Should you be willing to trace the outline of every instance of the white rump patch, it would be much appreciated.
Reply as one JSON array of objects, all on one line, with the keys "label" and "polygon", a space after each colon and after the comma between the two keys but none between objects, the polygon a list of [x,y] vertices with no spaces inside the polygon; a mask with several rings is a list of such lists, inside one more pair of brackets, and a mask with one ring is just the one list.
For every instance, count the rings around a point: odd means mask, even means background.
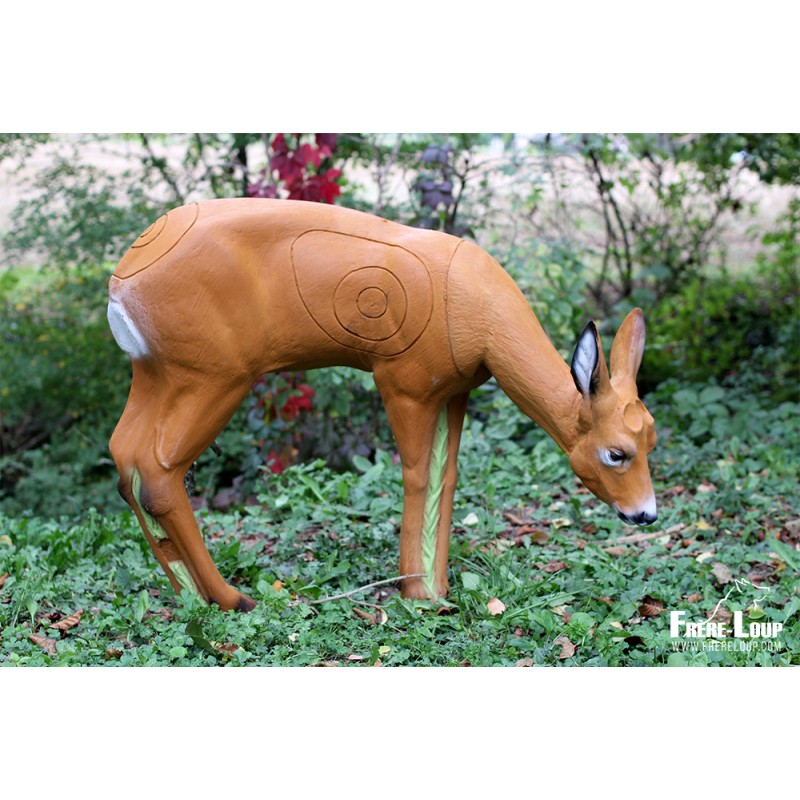
[{"label": "white rump patch", "polygon": [[149,356],[149,350],[146,342],[127,310],[118,299],[111,299],[108,305],[108,322],[115,340],[120,348],[133,359],[141,359]]}]

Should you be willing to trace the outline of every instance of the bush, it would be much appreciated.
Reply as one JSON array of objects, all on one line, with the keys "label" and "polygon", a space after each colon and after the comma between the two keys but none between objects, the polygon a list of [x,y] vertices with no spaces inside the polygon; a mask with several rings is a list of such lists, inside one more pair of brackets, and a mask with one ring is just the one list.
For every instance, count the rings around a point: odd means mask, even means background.
[{"label": "bush", "polygon": [[678,293],[666,298],[648,313],[648,347],[642,369],[643,383],[655,384],[669,377],[692,380],[715,378],[719,380],[754,370],[769,384],[774,397],[778,400],[796,399],[800,374],[798,356],[800,309],[800,293],[798,289],[798,267],[800,255],[797,233],[800,220],[800,203],[794,202],[784,220],[783,228],[764,237],[764,244],[775,249],[761,255],[751,275],[736,276],[723,272],[715,276],[697,275]]},{"label": "bush", "polygon": [[[107,270],[84,268],[81,272],[67,271],[57,277],[51,274],[15,271],[0,276],[0,318],[2,417],[0,428],[0,506],[14,510],[59,507],[66,497],[81,495],[86,484],[111,473],[107,442],[127,397],[130,372],[128,362],[113,340],[106,321]],[[76,500],[76,511],[84,501]]]}]

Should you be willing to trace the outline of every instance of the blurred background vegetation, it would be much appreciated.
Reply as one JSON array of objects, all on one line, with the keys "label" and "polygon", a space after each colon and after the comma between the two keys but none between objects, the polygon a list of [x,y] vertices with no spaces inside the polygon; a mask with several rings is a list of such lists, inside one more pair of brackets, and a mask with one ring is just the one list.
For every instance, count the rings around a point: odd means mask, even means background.
[{"label": "blurred background vegetation", "polygon": [[[91,506],[107,512],[121,507],[107,443],[126,401],[131,368],[111,337],[105,318],[107,280],[115,264],[135,237],[165,210],[188,201],[217,197],[285,197],[330,202],[375,213],[403,223],[469,237],[491,252],[519,283],[556,346],[566,358],[587,319],[597,318],[607,346],[626,311],[637,305],[645,310],[649,339],[639,381],[642,395],[661,386],[660,396],[684,396],[700,384],[760,394],[768,404],[797,400],[799,379],[798,282],[800,211],[800,134],[552,134],[529,136],[506,134],[250,134],[0,135],[0,305],[0,513],[49,516],[78,515]],[[262,491],[266,474],[281,472],[288,464],[320,458],[336,469],[349,469],[383,449],[393,453],[392,438],[370,375],[345,368],[263,376],[219,440],[220,453],[206,453],[197,465],[193,504],[224,508],[241,504]],[[511,408],[492,381],[472,395],[470,414],[481,421],[502,416],[504,436],[523,442],[534,425]]]}]

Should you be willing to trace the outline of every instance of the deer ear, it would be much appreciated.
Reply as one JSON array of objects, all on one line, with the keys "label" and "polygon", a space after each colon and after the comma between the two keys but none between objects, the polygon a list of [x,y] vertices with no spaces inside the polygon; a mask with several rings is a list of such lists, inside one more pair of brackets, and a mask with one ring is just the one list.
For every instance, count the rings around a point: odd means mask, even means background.
[{"label": "deer ear", "polygon": [[619,329],[612,344],[610,357],[611,375],[617,381],[627,378],[635,380],[637,374],[642,361],[646,337],[644,315],[640,308],[634,308],[626,317]]},{"label": "deer ear", "polygon": [[596,393],[599,380],[601,354],[597,329],[594,322],[590,321],[586,326],[578,340],[571,364],[571,372],[577,389],[584,397],[588,397]]}]

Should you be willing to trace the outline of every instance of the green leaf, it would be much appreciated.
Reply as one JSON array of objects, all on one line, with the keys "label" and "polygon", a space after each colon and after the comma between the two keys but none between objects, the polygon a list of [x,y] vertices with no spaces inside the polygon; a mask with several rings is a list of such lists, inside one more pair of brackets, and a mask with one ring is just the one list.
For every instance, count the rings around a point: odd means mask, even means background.
[{"label": "green leaf", "polygon": [[374,465],[366,458],[358,454],[354,454],[352,457],[352,462],[355,467],[358,471],[362,473],[366,473]]},{"label": "green leaf", "polygon": [[134,617],[137,622],[142,622],[144,616],[150,606],[150,598],[147,590],[143,589],[138,596],[134,608]]},{"label": "green leaf", "polygon": [[216,656],[218,652],[208,639],[205,638],[199,621],[195,619],[186,624],[185,633],[190,636],[194,645],[208,652],[212,653]]},{"label": "green leaf", "polygon": [[722,399],[725,397],[726,393],[724,389],[718,386],[708,386],[701,391],[699,397],[699,401],[702,405],[713,403]]},{"label": "green leaf", "polygon": [[592,615],[584,612],[576,612],[571,617],[567,626],[569,630],[577,635],[582,636],[586,635],[590,629],[595,625],[596,621]]},{"label": "green leaf", "polygon": [[770,542],[771,549],[785,561],[787,565],[796,571],[800,571],[800,553],[788,545],[781,541],[775,539]]},{"label": "green leaf", "polygon": [[469,572],[461,572],[461,579],[465,590],[470,591],[478,590],[481,580],[481,576],[475,573]]}]

